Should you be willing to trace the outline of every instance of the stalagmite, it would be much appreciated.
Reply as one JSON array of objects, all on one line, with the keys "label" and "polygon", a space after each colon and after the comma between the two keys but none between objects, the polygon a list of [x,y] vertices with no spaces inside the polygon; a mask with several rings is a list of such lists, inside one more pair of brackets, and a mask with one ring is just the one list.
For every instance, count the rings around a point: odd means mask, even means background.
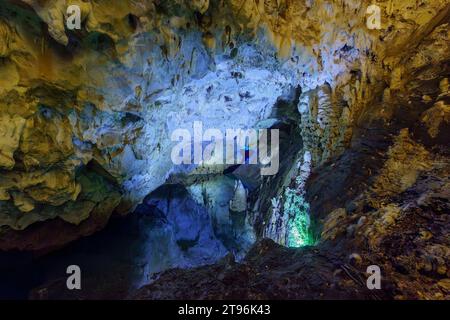
[{"label": "stalagmite", "polygon": [[230,208],[230,210],[239,213],[245,213],[247,209],[247,198],[248,192],[240,180],[236,180],[235,182],[234,195],[232,199],[229,204]]}]

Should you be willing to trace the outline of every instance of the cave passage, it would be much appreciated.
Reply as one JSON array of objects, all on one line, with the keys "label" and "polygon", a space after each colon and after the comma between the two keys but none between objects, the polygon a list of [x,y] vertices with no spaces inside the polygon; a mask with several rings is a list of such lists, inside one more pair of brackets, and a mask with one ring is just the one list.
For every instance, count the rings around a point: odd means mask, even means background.
[{"label": "cave passage", "polygon": [[[450,299],[450,168],[449,164],[450,110],[450,4],[448,0],[418,1],[320,0],[77,0],[69,5],[66,0],[0,0],[0,299],[235,299]],[[68,286],[68,266],[81,270],[81,290]]]},{"label": "cave passage", "polygon": [[[83,273],[83,284],[82,297],[96,299],[113,299],[126,298],[129,293],[152,280],[154,274],[175,267],[186,268],[213,263],[228,253],[222,242],[215,237],[210,220],[205,209],[194,202],[181,186],[163,186],[147,197],[146,202],[138,207],[134,213],[122,218],[113,218],[105,229],[91,236],[79,240],[60,250],[41,257],[34,257],[30,254],[16,252],[0,253],[0,299],[53,298],[58,299],[73,298],[73,294],[66,290],[66,267],[73,264],[79,265]],[[45,284],[50,290],[39,288]]]}]

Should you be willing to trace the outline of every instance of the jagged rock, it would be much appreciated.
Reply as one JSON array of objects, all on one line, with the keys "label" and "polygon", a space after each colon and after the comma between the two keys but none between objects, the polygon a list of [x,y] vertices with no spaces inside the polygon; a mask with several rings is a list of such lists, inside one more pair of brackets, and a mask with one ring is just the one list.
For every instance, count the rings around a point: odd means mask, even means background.
[{"label": "jagged rock", "polygon": [[349,257],[349,260],[351,264],[357,265],[361,265],[362,261],[362,259],[360,255],[356,253],[352,253]]},{"label": "jagged rock", "polygon": [[[289,251],[267,242],[255,247],[244,265],[231,266],[231,275],[220,266],[206,267],[196,273],[212,271],[237,290],[226,292],[219,281],[216,287],[207,287],[202,297],[291,298],[320,297],[320,293],[308,295],[306,288],[333,285],[326,297],[354,297],[360,285],[352,272],[362,273],[345,266],[349,253],[357,249],[363,261],[374,261],[386,267],[389,286],[382,294],[391,297],[400,290],[405,297],[447,297],[446,286],[438,281],[448,276],[448,191],[447,171],[448,155],[448,119],[449,3],[445,0],[411,3],[404,1],[376,1],[382,12],[381,30],[368,30],[365,23],[368,1],[343,0],[317,1],[183,1],[121,1],[112,7],[109,1],[73,1],[82,8],[83,29],[76,33],[65,28],[66,1],[19,0],[2,2],[0,17],[0,249],[41,250],[54,249],[104,226],[113,212],[128,214],[150,193],[172,178],[194,188],[205,180],[201,175],[223,175],[228,165],[173,166],[170,133],[179,128],[192,130],[192,122],[201,120],[215,129],[250,128],[274,116],[279,118],[272,125],[292,120],[301,131],[290,130],[288,154],[281,154],[283,165],[281,176],[262,180],[261,196],[246,195],[240,182],[230,206],[232,211],[247,212],[260,237],[265,235],[287,245],[290,218],[300,209],[311,216],[313,232],[320,238],[317,249],[328,257],[317,256],[312,249]],[[281,263],[272,267],[281,273],[267,275],[276,285],[253,289],[253,275],[263,271],[265,259]],[[277,114],[280,102],[291,88],[299,88],[294,100],[300,115]],[[164,297],[172,295],[158,292],[158,285],[183,271],[171,271],[143,297]],[[198,229],[186,230],[188,241],[195,241]],[[195,273],[187,273],[186,284],[198,283]],[[286,204],[281,198],[285,189],[295,201]],[[178,281],[173,287],[190,298],[193,290],[180,290]],[[300,272],[317,268],[322,277]],[[332,278],[337,265],[343,266],[336,279]],[[416,278],[409,284],[408,273]],[[336,250],[342,257],[331,256]]]},{"label": "jagged rock", "polygon": [[[77,181],[80,185],[78,197],[58,205],[51,205],[35,207],[30,211],[22,212],[24,206],[14,207],[21,204],[8,201],[0,201],[0,250],[27,250],[41,252],[45,252],[59,248],[83,236],[87,236],[104,227],[108,221],[113,211],[121,201],[121,195],[115,186],[94,172],[84,169],[77,177]],[[19,201],[14,196],[24,197],[21,193],[13,194],[14,202]],[[62,179],[57,179],[54,183],[60,183]],[[27,201],[32,201],[29,197]]]},{"label": "jagged rock", "polygon": [[15,165],[15,161],[13,157],[14,152],[18,149],[20,139],[26,120],[19,116],[1,115],[0,113],[0,168],[12,169]]},{"label": "jagged rock", "polygon": [[342,208],[338,208],[332,212],[327,216],[327,220],[323,223],[323,229],[321,239],[326,240],[333,240],[344,230],[345,226],[344,222],[347,217],[346,209]]},{"label": "jagged rock", "polygon": [[419,173],[430,168],[429,152],[422,146],[412,140],[409,135],[408,129],[402,129],[394,144],[388,152],[388,158],[380,174],[375,181],[373,189],[377,194],[382,196],[401,192],[412,186],[416,180]]},{"label": "jagged rock", "polygon": [[434,138],[438,135],[440,126],[442,122],[449,123],[450,121],[450,105],[445,104],[443,101],[438,101],[433,107],[424,112],[421,120],[427,125],[429,135]]}]

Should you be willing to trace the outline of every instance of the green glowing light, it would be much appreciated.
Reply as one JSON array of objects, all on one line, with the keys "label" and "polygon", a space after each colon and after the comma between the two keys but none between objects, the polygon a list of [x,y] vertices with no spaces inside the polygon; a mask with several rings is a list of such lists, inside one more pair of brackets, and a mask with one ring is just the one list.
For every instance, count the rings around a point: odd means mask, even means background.
[{"label": "green glowing light", "polygon": [[314,244],[313,238],[310,229],[309,205],[304,199],[302,195],[298,195],[294,190],[287,188],[285,194],[284,211],[289,214],[288,229],[288,238],[287,245],[290,247],[300,247]]}]

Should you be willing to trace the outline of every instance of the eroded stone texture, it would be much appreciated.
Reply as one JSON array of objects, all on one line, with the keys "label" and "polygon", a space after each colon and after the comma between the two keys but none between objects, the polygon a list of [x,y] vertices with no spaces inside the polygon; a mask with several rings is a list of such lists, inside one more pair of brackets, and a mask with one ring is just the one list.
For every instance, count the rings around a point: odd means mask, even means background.
[{"label": "eroded stone texture", "polygon": [[[417,186],[419,178],[448,162],[448,156],[436,155],[448,142],[448,66],[449,54],[448,1],[377,1],[382,13],[382,30],[368,30],[365,21],[366,8],[372,1],[335,0],[321,1],[298,1],[284,0],[252,1],[227,0],[221,1],[73,1],[82,8],[82,30],[71,31],[64,28],[67,1],[4,1],[0,5],[0,223],[0,249],[44,250],[58,247],[83,235],[87,235],[104,226],[112,213],[128,214],[151,192],[174,176],[195,190],[202,182],[192,183],[198,173],[222,173],[225,167],[174,167],[170,157],[172,131],[178,128],[192,129],[193,121],[202,121],[217,129],[253,127],[274,116],[278,99],[294,88],[302,87],[297,103],[302,149],[284,169],[283,179],[265,180],[262,188],[266,203],[275,198],[272,208],[253,202],[252,222],[262,237],[267,222],[273,227],[270,236],[280,242],[286,238],[286,219],[279,196],[284,188],[296,185],[297,193],[307,196],[312,217],[317,220],[316,232],[329,242],[356,237],[355,243],[367,241],[374,250],[383,246],[394,230],[401,230],[403,216],[410,212],[398,198]],[[438,229],[436,243],[420,242],[416,247],[422,258],[419,270],[436,271],[440,276],[418,279],[417,285],[433,282],[433,289],[419,295],[408,291],[407,297],[429,297],[440,293],[445,298],[448,257],[442,229]],[[310,180],[296,181],[305,154],[310,155]],[[402,250],[397,257],[406,270],[413,266]],[[272,186],[270,181],[277,184],[275,192],[264,192]],[[400,237],[406,248],[412,244],[406,238]],[[432,197],[430,208],[441,202]]]},{"label": "eroded stone texture", "polygon": [[18,116],[3,115],[0,119],[1,137],[0,166],[7,169],[13,169],[15,162],[13,155],[19,146],[20,139],[25,123],[25,119]]}]

